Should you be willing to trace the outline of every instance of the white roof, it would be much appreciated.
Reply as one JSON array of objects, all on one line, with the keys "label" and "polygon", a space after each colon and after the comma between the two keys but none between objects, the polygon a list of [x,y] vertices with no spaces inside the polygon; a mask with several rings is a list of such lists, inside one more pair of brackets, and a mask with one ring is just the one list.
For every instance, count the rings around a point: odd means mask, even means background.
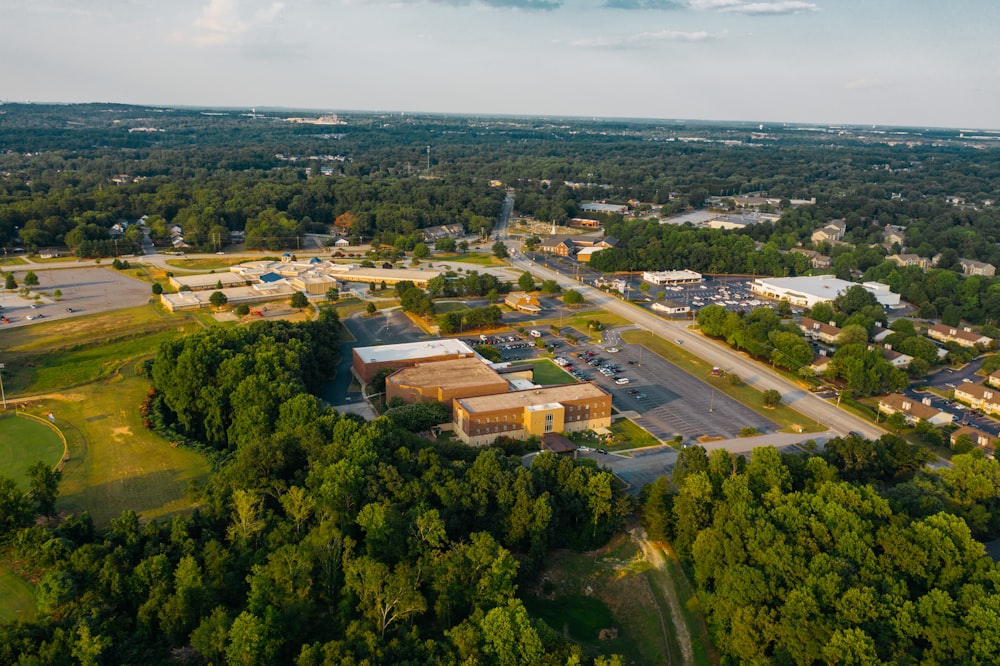
[{"label": "white roof", "polygon": [[453,354],[475,355],[474,350],[461,340],[455,339],[439,339],[407,343],[355,348],[355,352],[364,363],[378,363],[392,361],[413,360]]}]

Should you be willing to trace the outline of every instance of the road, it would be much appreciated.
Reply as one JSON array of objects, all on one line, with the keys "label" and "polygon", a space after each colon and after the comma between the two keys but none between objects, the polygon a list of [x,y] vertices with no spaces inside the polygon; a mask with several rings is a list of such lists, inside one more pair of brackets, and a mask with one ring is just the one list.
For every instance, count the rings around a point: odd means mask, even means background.
[{"label": "road", "polygon": [[520,252],[510,258],[512,265],[542,278],[555,280],[564,288],[576,289],[592,304],[612,312],[669,341],[679,341],[688,352],[739,376],[749,385],[760,390],[776,389],[782,396],[782,402],[844,436],[858,431],[873,440],[886,433],[881,428],[844,411],[792,383],[777,373],[726,346],[720,345],[690,330],[685,322],[668,321],[601,291],[524,258]]}]

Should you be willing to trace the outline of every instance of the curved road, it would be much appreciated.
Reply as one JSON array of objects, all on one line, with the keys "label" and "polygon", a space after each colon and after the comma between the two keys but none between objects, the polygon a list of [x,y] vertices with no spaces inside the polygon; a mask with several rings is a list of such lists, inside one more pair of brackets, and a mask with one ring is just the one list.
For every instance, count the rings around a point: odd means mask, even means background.
[{"label": "curved road", "polygon": [[782,396],[782,402],[844,436],[853,431],[859,432],[871,439],[876,439],[886,432],[882,429],[845,411],[792,383],[770,369],[727,347],[719,345],[688,329],[684,322],[666,321],[651,313],[585,284],[529,260],[518,252],[510,261],[516,268],[527,270],[543,278],[556,280],[562,287],[576,289],[591,303],[616,314],[665,339],[682,341],[685,349],[698,357],[737,374],[748,384],[760,390],[776,389]]}]

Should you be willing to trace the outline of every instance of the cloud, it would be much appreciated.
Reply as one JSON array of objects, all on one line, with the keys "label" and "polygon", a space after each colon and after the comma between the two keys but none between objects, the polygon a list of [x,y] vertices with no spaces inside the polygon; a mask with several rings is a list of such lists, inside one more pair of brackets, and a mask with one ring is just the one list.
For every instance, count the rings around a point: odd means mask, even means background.
[{"label": "cloud", "polygon": [[615,9],[640,10],[670,10],[685,8],[685,3],[680,0],[606,0],[604,7]]},{"label": "cloud", "polygon": [[274,2],[262,6],[252,7],[241,14],[239,0],[210,0],[192,24],[194,32],[187,38],[194,43],[204,45],[220,45],[232,43],[248,31],[269,26],[281,16],[285,9],[284,2]]},{"label": "cloud", "polygon": [[355,4],[359,5],[376,3],[394,6],[429,4],[438,4],[456,7],[481,6],[498,9],[531,10],[552,10],[560,8],[565,0],[344,0],[346,4]]},{"label": "cloud", "polygon": [[704,31],[690,32],[684,32],[667,30],[646,32],[616,36],[605,36],[579,39],[567,42],[569,46],[588,49],[607,49],[611,50],[647,48],[663,42],[699,42],[718,38]]},{"label": "cloud", "polygon": [[872,80],[862,77],[862,78],[847,82],[845,85],[845,89],[852,90],[856,90],[877,88],[882,86],[882,83],[876,80]]},{"label": "cloud", "polygon": [[712,10],[722,13],[736,13],[748,15],[768,15],[793,14],[818,11],[819,7],[814,3],[801,0],[781,0],[773,2],[745,2],[745,0],[690,0],[688,6],[694,9],[705,10]]}]

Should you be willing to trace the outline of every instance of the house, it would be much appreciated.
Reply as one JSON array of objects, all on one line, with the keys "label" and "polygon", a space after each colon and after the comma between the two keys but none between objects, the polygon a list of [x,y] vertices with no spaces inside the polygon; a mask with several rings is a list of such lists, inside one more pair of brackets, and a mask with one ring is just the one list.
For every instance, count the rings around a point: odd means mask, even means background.
[{"label": "house", "polygon": [[802,317],[799,323],[799,326],[805,337],[822,341],[831,344],[836,344],[842,330],[832,322],[828,323],[823,323],[808,317]]},{"label": "house", "polygon": [[912,356],[893,350],[888,346],[881,348],[882,355],[893,367],[901,369],[908,368],[913,359]]},{"label": "house", "polygon": [[809,368],[816,374],[823,374],[827,369],[832,359],[823,352],[818,353],[820,354],[815,354]]},{"label": "house", "polygon": [[880,397],[878,404],[879,412],[889,415],[897,413],[902,413],[908,423],[912,424],[922,420],[936,426],[942,426],[950,424],[954,418],[951,414],[936,409],[929,405],[899,393],[894,393]]},{"label": "house", "polygon": [[842,219],[838,219],[829,222],[821,228],[814,231],[811,237],[812,242],[816,243],[827,242],[839,242],[843,237],[846,231],[846,220]]},{"label": "house", "polygon": [[885,256],[887,261],[891,261],[902,267],[915,266],[925,270],[931,267],[932,262],[931,259],[914,254],[897,254]]},{"label": "house", "polygon": [[991,264],[984,262],[969,259],[961,258],[959,262],[966,276],[982,276],[991,277],[996,274],[996,268]]},{"label": "house", "polygon": [[1000,390],[983,384],[967,382],[957,385],[953,392],[955,400],[968,404],[973,408],[986,414],[1000,414]]},{"label": "house", "polygon": [[882,342],[890,335],[894,332],[892,329],[885,328],[876,324],[873,329],[871,336],[871,340],[874,342]]},{"label": "house", "polygon": [[61,254],[59,250],[55,248],[46,248],[39,251],[39,257],[43,259],[57,258],[61,256]]},{"label": "house", "polygon": [[974,333],[971,328],[967,327],[962,328],[952,327],[945,324],[934,324],[928,330],[928,337],[945,343],[950,342],[955,342],[964,347],[975,347],[980,346],[984,348],[994,346],[995,340],[988,336]]},{"label": "house", "polygon": [[690,313],[690,307],[686,304],[673,300],[663,300],[652,304],[651,309],[670,315],[681,315]]},{"label": "house", "polygon": [[999,370],[992,373],[986,377],[986,383],[992,386],[1000,387],[1000,370]]},{"label": "house", "polygon": [[950,434],[950,442],[953,447],[961,436],[967,436],[975,446],[985,449],[991,454],[995,451],[997,441],[997,437],[976,428],[969,426],[962,426]]},{"label": "house", "polygon": [[538,314],[541,310],[540,302],[537,298],[525,292],[511,292],[506,297],[504,303],[509,307],[517,311],[532,314]]}]

